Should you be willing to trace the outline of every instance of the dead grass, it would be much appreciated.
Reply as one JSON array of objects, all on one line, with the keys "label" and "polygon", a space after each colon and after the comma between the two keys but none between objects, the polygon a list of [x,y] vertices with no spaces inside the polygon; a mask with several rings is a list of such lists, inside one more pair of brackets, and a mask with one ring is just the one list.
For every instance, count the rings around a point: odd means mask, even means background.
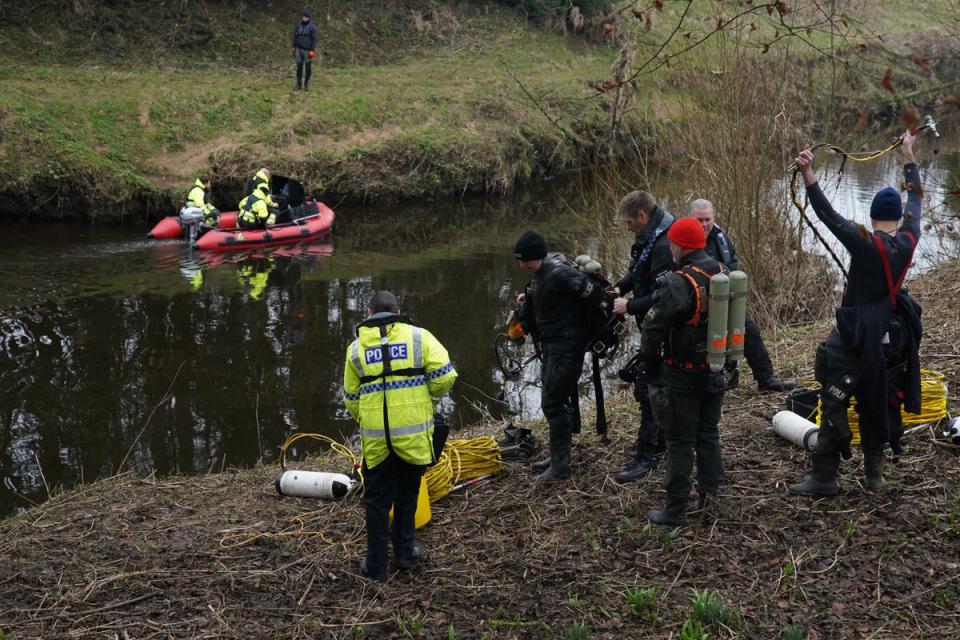
[{"label": "dead grass", "polygon": [[[362,508],[356,500],[325,504],[276,496],[270,469],[233,470],[219,474],[161,479],[121,476],[75,489],[0,525],[0,629],[16,638],[135,637],[139,638],[370,637],[544,638],[562,636],[578,621],[597,638],[675,638],[690,613],[691,589],[715,589],[736,614],[728,625],[710,630],[715,638],[777,638],[786,626],[800,626],[809,638],[954,638],[960,631],[960,529],[958,448],[939,442],[931,428],[908,436],[906,454],[887,471],[888,487],[876,497],[862,491],[858,458],[842,468],[843,495],[833,501],[787,498],[784,487],[807,468],[806,453],[773,436],[767,419],[782,406],[780,396],[757,394],[749,384],[728,395],[722,422],[725,474],[716,516],[695,514],[689,527],[674,531],[647,526],[645,511],[662,503],[662,469],[638,484],[618,485],[610,476],[625,458],[638,419],[632,398],[624,392],[609,400],[612,443],[605,445],[585,431],[575,449],[574,479],[544,488],[531,482],[524,464],[511,462],[504,477],[433,504],[433,522],[417,535],[428,556],[420,569],[392,575],[384,585],[359,578],[354,563],[364,550]],[[911,286],[925,308],[924,366],[942,370],[955,390],[960,382],[960,332],[956,306],[960,262],[934,269]],[[802,377],[809,374],[810,353],[829,327],[818,325],[794,330],[777,341],[781,361]],[[625,589],[659,587],[656,623],[634,613],[626,603]],[[344,461],[322,456],[316,468],[341,469]],[[476,428],[487,433],[500,427],[491,423]],[[269,534],[241,545],[256,532]]]}]

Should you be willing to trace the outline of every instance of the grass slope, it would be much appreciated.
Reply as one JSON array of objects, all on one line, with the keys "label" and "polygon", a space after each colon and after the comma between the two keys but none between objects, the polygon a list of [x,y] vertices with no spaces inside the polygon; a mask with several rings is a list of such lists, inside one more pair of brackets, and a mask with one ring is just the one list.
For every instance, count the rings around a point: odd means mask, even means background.
[{"label": "grass slope", "polygon": [[[270,11],[223,3],[218,14],[211,3],[132,3],[151,13],[110,13],[104,24],[129,24],[129,32],[118,28],[76,40],[72,32],[35,33],[35,24],[69,25],[70,9],[65,3],[44,3],[36,18],[5,31],[0,70],[0,167],[7,214],[40,209],[113,217],[148,207],[169,206],[167,190],[182,190],[196,172],[210,167],[227,185],[227,208],[247,173],[261,165],[301,178],[317,190],[357,200],[386,196],[416,196],[504,189],[527,177],[576,163],[579,154],[550,122],[523,106],[514,76],[538,92],[566,99],[580,97],[583,78],[598,74],[608,63],[610,52],[539,30],[505,8],[485,3],[372,2],[330,3],[314,13],[320,24],[324,54],[309,94],[291,93],[293,68],[286,45],[298,3],[274,3]],[[176,46],[178,34],[191,33],[205,23],[215,32],[202,47]],[[581,128],[599,125],[602,111],[593,104],[583,113]],[[177,17],[179,7],[199,14],[216,13],[216,17]]]},{"label": "grass slope", "polygon": [[[551,175],[594,159],[609,125],[612,94],[599,94],[585,82],[607,78],[621,42],[637,41],[636,65],[654,54],[684,12],[685,2],[666,3],[661,13],[650,8],[650,30],[629,10],[587,24],[588,38],[558,32],[556,23],[536,23],[492,0],[461,2],[363,0],[349,3],[321,0],[309,4],[320,30],[320,58],[311,94],[292,93],[293,66],[288,47],[291,28],[303,6],[300,2],[159,1],[40,0],[0,9],[0,216],[75,216],[103,220],[170,212],[198,171],[212,170],[219,184],[214,193],[222,209],[233,208],[248,174],[261,165],[300,178],[331,202],[433,197],[508,190],[534,176]],[[934,0],[917,12],[903,0],[882,5],[849,0],[836,6],[848,16],[845,41],[823,26],[800,40],[781,41],[766,58],[758,52],[780,33],[779,14],[761,11],[742,23],[738,36],[717,37],[639,80],[622,122],[637,144],[620,144],[618,151],[629,153],[670,148],[670,127],[701,127],[712,118],[698,103],[698,86],[722,75],[732,60],[754,55],[763,65],[788,44],[797,61],[789,82],[812,87],[808,105],[794,111],[831,126],[857,117],[851,106],[866,105],[888,115],[899,109],[900,95],[878,98],[877,84],[887,66],[894,65],[896,86],[904,92],[931,80],[933,74],[910,64],[915,28],[936,34],[936,64],[955,58],[957,35],[948,32],[957,0]],[[731,1],[693,4],[682,29],[652,68],[705,35],[720,21],[747,6]],[[803,22],[815,14],[815,3],[798,0],[785,20]],[[600,39],[605,23],[614,31]]]}]

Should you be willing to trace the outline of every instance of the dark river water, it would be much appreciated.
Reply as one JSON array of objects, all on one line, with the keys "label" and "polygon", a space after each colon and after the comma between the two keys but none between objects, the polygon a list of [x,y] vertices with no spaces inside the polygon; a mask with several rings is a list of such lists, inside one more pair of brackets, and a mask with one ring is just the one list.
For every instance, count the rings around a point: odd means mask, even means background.
[{"label": "dark river water", "polygon": [[[45,224],[0,226],[0,267],[5,276],[0,296],[0,516],[15,513],[61,488],[126,470],[162,474],[214,470],[275,460],[277,448],[293,431],[309,431],[341,437],[354,429],[339,399],[344,353],[374,289],[388,288],[399,294],[403,311],[445,343],[462,377],[446,406],[456,424],[470,424],[486,413],[539,413],[535,365],[507,387],[508,406],[495,400],[505,384],[496,364],[493,342],[527,277],[510,257],[513,240],[524,230],[534,226],[557,240],[554,247],[571,255],[596,246],[596,236],[614,229],[613,212],[575,212],[567,205],[559,194],[527,197],[503,203],[444,204],[426,208],[399,207],[340,209],[332,240],[304,248],[249,255],[200,256],[176,241],[147,241],[145,228]],[[827,187],[838,209],[865,210],[875,189],[896,182],[897,165],[884,163],[849,167],[839,188]],[[948,219],[957,211],[942,195],[957,184],[958,155],[947,149],[924,167],[929,206]],[[932,233],[917,261],[929,266],[956,251],[956,242]],[[600,252],[615,276],[622,275],[626,238]]]}]

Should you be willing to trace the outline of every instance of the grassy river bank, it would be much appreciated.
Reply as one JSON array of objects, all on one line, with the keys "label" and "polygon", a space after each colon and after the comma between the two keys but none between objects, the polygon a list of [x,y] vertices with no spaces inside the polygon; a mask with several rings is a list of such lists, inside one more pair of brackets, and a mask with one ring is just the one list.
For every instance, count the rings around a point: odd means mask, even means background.
[{"label": "grassy river bank", "polygon": [[[725,473],[717,513],[695,515],[689,527],[673,531],[647,526],[645,512],[662,501],[662,468],[639,484],[618,485],[611,478],[634,438],[637,408],[626,390],[607,400],[612,443],[600,444],[587,426],[575,449],[574,479],[564,484],[535,487],[524,463],[508,462],[505,476],[433,504],[433,521],[418,534],[427,560],[411,574],[395,573],[382,585],[358,577],[355,562],[365,549],[362,507],[356,499],[327,504],[276,496],[272,482],[276,468],[228,469],[206,475],[140,478],[125,474],[54,495],[47,502],[0,522],[0,638],[179,637],[204,638],[704,638],[680,633],[687,620],[698,620],[711,638],[949,638],[960,634],[960,448],[940,441],[933,427],[909,435],[904,456],[887,471],[888,486],[876,496],[863,492],[859,454],[842,468],[842,495],[834,500],[788,499],[784,489],[807,469],[807,454],[773,435],[768,418],[783,405],[781,396],[759,393],[747,382],[728,396],[721,425]],[[924,308],[923,366],[944,372],[951,390],[960,386],[960,320],[956,308],[960,263],[952,262],[929,271],[910,285]],[[802,378],[811,378],[814,347],[830,328],[822,322],[788,330],[771,347],[780,368]],[[313,469],[341,470],[345,460],[324,455],[308,463]],[[503,425],[485,424],[475,430],[496,433]],[[960,408],[954,397],[948,405],[954,416]]]},{"label": "grassy river bank", "polygon": [[[688,55],[666,56],[711,32],[711,24],[732,14],[736,3],[696,4],[688,14],[683,3],[668,3],[661,11],[616,5],[610,14],[587,18],[578,32],[571,19],[532,20],[505,2],[368,1],[356,3],[314,2],[313,15],[320,28],[320,59],[310,93],[294,93],[287,34],[302,7],[290,1],[272,3],[269,11],[247,4],[214,1],[106,3],[85,0],[69,3],[47,1],[2,9],[0,84],[0,219],[70,218],[114,222],[166,214],[175,208],[197,172],[212,171],[221,208],[232,208],[248,175],[260,165],[299,178],[331,204],[447,197],[512,191],[532,180],[632,157],[671,163],[675,131],[715,129],[711,105],[701,104],[698,88],[724,75],[732,41],[748,43],[737,55],[755,53],[781,37],[781,15],[760,10],[731,35],[712,39]],[[912,52],[942,53],[953,0],[937,0],[920,13],[899,0],[869,11],[859,2],[841,2],[847,33],[841,41],[822,26],[785,54],[810,63],[795,80],[822,86],[790,124],[793,128],[824,120],[823,87],[832,87],[829,117],[816,126],[831,128],[857,119],[853,106],[873,101],[868,110],[883,117],[899,112],[901,96],[934,83],[932,75],[948,69],[951,59],[935,58],[927,69],[909,65]],[[627,41],[638,45],[628,56],[642,77],[624,91],[595,88],[612,77],[610,67]],[[897,96],[890,96],[877,87],[885,65],[896,65]],[[665,52],[656,52],[682,18],[687,29]],[[813,5],[802,4],[788,19],[809,20]],[[922,104],[942,97],[934,90],[914,98]],[[647,58],[659,69],[650,76],[638,69]],[[614,122],[620,138],[610,137]]]}]

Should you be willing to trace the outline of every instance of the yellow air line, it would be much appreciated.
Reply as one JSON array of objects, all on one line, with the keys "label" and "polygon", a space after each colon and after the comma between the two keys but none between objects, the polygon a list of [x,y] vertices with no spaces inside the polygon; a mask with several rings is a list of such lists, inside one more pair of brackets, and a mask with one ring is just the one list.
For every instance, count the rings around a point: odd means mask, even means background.
[{"label": "yellow air line", "polygon": [[[324,510],[316,510],[287,517],[288,523],[298,525],[297,529],[289,531],[271,532],[259,532],[254,534],[240,533],[230,533],[223,537],[218,545],[222,548],[232,548],[247,545],[259,539],[276,539],[313,536],[318,537],[326,544],[343,544],[347,545],[359,542],[363,536],[346,541],[335,541],[328,538],[326,530],[308,530],[306,521],[313,516],[324,512]],[[286,469],[286,453],[289,447],[299,440],[308,439],[319,441],[329,444],[332,450],[342,456],[349,459],[363,481],[360,461],[350,449],[341,443],[321,434],[307,433],[297,433],[290,436],[282,445],[279,465],[282,471]]]},{"label": "yellow air line", "polygon": [[[947,415],[947,388],[944,381],[945,377],[943,373],[927,369],[921,369],[921,411],[918,415],[901,411],[902,421],[904,426],[921,424],[940,420]],[[860,444],[859,416],[856,410],[856,398],[852,398],[847,412],[849,428],[853,434],[852,445]],[[821,403],[818,399],[815,421],[819,426],[821,419]],[[803,384],[807,386],[806,380]]]}]

